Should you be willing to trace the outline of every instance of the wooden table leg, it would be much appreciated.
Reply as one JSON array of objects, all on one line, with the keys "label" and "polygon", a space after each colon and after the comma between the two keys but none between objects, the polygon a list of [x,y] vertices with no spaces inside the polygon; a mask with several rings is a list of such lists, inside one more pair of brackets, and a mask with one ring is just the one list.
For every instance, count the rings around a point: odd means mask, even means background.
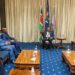
[{"label": "wooden table leg", "polygon": [[75,73],[70,74],[73,75],[75,75]]},{"label": "wooden table leg", "polygon": [[73,49],[73,43],[71,41],[71,49]]},{"label": "wooden table leg", "polygon": [[65,48],[62,44],[62,40],[60,40],[60,46],[59,44],[58,48]]}]

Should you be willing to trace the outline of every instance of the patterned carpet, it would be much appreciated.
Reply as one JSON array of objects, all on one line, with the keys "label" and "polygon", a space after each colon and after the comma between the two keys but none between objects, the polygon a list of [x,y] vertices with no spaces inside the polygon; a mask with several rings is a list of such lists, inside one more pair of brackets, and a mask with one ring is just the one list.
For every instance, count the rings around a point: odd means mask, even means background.
[{"label": "patterned carpet", "polygon": [[[66,63],[64,62],[62,62],[62,49],[58,49],[54,48],[55,49],[51,48],[53,49],[46,49],[46,50],[41,48],[38,44],[38,49],[40,49],[41,61],[40,67],[41,75],[71,75],[70,71]],[[35,43],[20,43],[21,49],[34,49],[35,45]],[[14,64],[8,63],[6,64],[5,65],[5,75],[9,75],[9,71],[13,68],[14,68]]]}]

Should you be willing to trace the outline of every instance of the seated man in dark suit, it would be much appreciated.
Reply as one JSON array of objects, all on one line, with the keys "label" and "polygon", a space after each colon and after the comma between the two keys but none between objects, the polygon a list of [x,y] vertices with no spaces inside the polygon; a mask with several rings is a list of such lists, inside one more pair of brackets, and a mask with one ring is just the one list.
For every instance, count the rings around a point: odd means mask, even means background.
[{"label": "seated man in dark suit", "polygon": [[49,27],[46,31],[44,30],[43,29],[42,36],[43,36],[42,43],[43,48],[49,48],[51,46],[52,48],[52,41],[53,39],[50,35],[50,29]]}]

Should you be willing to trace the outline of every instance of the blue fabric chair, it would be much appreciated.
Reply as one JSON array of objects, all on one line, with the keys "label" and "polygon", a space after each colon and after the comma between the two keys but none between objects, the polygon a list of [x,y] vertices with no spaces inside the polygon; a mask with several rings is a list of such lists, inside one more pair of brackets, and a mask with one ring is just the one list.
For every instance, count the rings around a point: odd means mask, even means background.
[{"label": "blue fabric chair", "polygon": [[14,52],[16,49],[14,45],[6,44],[6,41],[1,39],[0,42],[0,46],[1,50],[9,51],[10,55],[10,60],[13,61],[15,60],[15,57]]},{"label": "blue fabric chair", "polygon": [[17,56],[21,50],[19,46],[17,41],[15,39],[8,35],[8,33],[3,33],[0,35],[2,40],[5,41],[9,41],[13,40],[15,41],[11,42],[12,43],[10,44],[15,46],[14,54],[15,52],[15,57],[17,57]]},{"label": "blue fabric chair", "polygon": [[0,50],[0,59],[4,64],[9,57],[9,51],[5,50]]},{"label": "blue fabric chair", "polygon": [[15,40],[12,42],[11,41],[11,45],[14,45],[15,46],[15,50],[14,51],[15,57],[17,57],[21,50],[20,46],[19,46],[17,41],[13,38],[11,36],[10,37],[8,33],[3,33],[0,35],[2,40],[7,41]]},{"label": "blue fabric chair", "polygon": [[5,45],[7,46],[3,46],[0,48],[6,50],[4,51],[9,51],[10,60],[11,62],[15,61],[15,57],[14,52],[16,49],[14,45]]},{"label": "blue fabric chair", "polygon": [[2,61],[0,59],[0,75],[4,75],[4,69]]}]

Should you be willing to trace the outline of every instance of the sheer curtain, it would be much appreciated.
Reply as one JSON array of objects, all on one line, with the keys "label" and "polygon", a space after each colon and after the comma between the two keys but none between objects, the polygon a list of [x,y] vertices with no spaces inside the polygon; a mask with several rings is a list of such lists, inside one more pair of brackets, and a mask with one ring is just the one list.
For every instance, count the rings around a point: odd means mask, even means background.
[{"label": "sheer curtain", "polygon": [[0,31],[1,29],[1,16],[0,18]]},{"label": "sheer curtain", "polygon": [[64,42],[69,42],[73,40],[75,40],[75,20],[74,22],[75,16],[75,7],[74,9],[75,5],[75,0],[50,0],[54,2],[54,5],[51,5],[54,7],[50,8],[56,10],[54,11],[56,18],[56,26],[57,30],[56,33],[57,31],[57,36],[64,35],[62,36],[66,37],[67,40]]},{"label": "sheer curtain", "polygon": [[[9,34],[15,37],[17,40],[25,42],[32,42],[37,40],[37,41],[39,40],[39,36],[40,34],[38,28],[39,21],[40,11],[40,2],[41,0],[5,0],[5,4],[6,16],[6,24]],[[66,42],[70,42],[71,40],[75,40],[75,19],[74,21],[75,17],[75,0],[49,0],[50,6],[49,4],[50,10],[50,22],[51,24],[51,19],[54,14],[56,18],[56,34],[57,36],[64,35],[64,38],[65,36],[67,40],[66,41]],[[46,0],[42,0],[43,13],[44,17],[45,20],[46,3]]]},{"label": "sheer curtain", "polygon": [[[39,36],[40,34],[38,28],[39,21],[40,11],[40,0],[5,0],[5,4],[6,18],[6,24],[9,34],[16,38],[18,40],[24,42],[32,42],[37,40],[38,41],[39,40]],[[43,3],[43,7],[45,5],[44,1]]]}]

